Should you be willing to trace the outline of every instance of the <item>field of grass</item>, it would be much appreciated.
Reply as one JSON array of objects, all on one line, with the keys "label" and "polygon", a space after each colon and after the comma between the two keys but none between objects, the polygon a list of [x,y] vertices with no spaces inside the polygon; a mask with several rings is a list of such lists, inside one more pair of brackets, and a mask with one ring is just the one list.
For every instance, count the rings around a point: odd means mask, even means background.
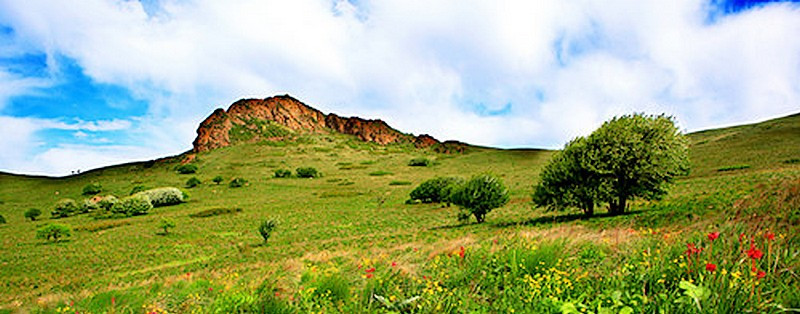
[{"label": "field of grass", "polygon": [[[634,201],[629,215],[583,219],[576,213],[552,213],[533,208],[529,198],[539,173],[552,151],[473,148],[466,154],[445,155],[401,145],[379,146],[340,135],[308,135],[291,142],[242,144],[196,155],[196,174],[180,175],[174,170],[182,158],[112,167],[65,178],[38,178],[0,174],[0,213],[8,222],[0,226],[0,312],[203,312],[265,311],[270,312],[514,312],[648,312],[735,311],[777,312],[785,308],[800,308],[798,215],[800,163],[790,161],[800,157],[800,115],[753,125],[691,134],[692,174],[678,180],[668,197],[658,202]],[[455,208],[434,204],[405,204],[410,191],[422,181],[437,176],[469,176],[488,172],[499,176],[512,191],[509,204],[490,213],[485,224],[458,223]],[[87,214],[55,220],[48,217],[55,203],[65,197],[83,201],[82,188],[89,183],[101,183],[104,195],[127,196],[134,187],[182,186],[192,176],[203,183],[188,190],[189,201],[180,205],[155,208],[146,215],[114,219],[96,219]],[[53,221],[73,227],[73,235],[55,244],[35,237],[38,228]],[[273,178],[274,170],[313,166],[323,174],[318,179]],[[267,246],[256,230],[267,217],[279,220]],[[29,208],[40,208],[44,214],[38,221],[25,220],[23,213]],[[763,258],[753,259],[744,254],[751,243],[765,253]],[[423,156],[434,162],[428,167],[409,167],[409,161]],[[158,227],[162,217],[176,222],[167,235]],[[243,188],[230,188],[227,183],[238,176],[249,181]],[[703,248],[703,252],[685,255],[688,242]],[[705,238],[711,232],[721,232],[716,242]],[[216,175],[225,178],[221,185],[211,181]],[[710,263],[718,267],[712,272],[704,268]]]}]

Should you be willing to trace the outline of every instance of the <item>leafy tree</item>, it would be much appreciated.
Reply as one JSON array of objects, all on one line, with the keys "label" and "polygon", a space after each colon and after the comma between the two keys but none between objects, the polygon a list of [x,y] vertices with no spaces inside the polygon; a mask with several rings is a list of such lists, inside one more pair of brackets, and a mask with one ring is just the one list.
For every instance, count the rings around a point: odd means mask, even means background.
[{"label": "leafy tree", "polygon": [[164,230],[163,234],[166,235],[169,233],[168,230],[170,228],[174,228],[176,225],[174,221],[167,218],[162,218],[159,223],[158,228],[160,228]]},{"label": "leafy tree", "polygon": [[187,188],[191,188],[196,187],[196,186],[201,184],[202,182],[197,178],[195,177],[193,177],[189,179],[185,182]]},{"label": "leafy tree", "polygon": [[94,195],[100,193],[102,189],[102,186],[98,183],[92,183],[87,185],[83,187],[82,194],[85,195]]},{"label": "leafy tree", "polygon": [[455,190],[451,196],[451,201],[455,204],[460,206],[470,212],[476,219],[478,223],[484,222],[486,214],[495,208],[501,207],[508,203],[509,199],[509,192],[505,185],[497,178],[491,175],[483,174],[474,177]]},{"label": "leafy tree", "polygon": [[30,208],[24,213],[24,217],[30,219],[31,221],[35,221],[42,213],[41,210],[40,210],[36,208]]},{"label": "leafy tree", "polygon": [[66,237],[71,236],[71,228],[68,226],[60,224],[47,224],[37,230],[36,238],[50,240],[52,239],[53,242],[58,242],[60,237]]},{"label": "leafy tree", "polygon": [[597,204],[608,203],[610,214],[620,214],[625,212],[629,200],[638,197],[650,200],[660,198],[667,193],[666,189],[675,176],[686,174],[689,168],[687,141],[675,125],[673,119],[664,115],[654,115],[634,114],[614,118],[606,122],[586,138],[578,138],[567,144],[562,152],[556,154],[540,175],[540,183],[536,186],[533,198],[534,202],[551,210],[561,210],[571,207],[581,208],[588,215],[592,214]]},{"label": "leafy tree", "polygon": [[217,176],[213,178],[212,181],[218,185],[225,180],[223,178],[222,176]]},{"label": "leafy tree", "polygon": [[277,225],[277,221],[273,219],[267,219],[263,221],[262,222],[258,229],[259,233],[262,237],[264,239],[264,243],[266,244],[271,234],[276,227]]}]

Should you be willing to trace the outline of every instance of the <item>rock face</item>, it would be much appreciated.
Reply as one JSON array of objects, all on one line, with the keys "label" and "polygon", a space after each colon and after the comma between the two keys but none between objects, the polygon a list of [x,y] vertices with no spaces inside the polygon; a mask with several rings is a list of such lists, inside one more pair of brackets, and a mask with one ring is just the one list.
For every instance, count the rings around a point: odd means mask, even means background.
[{"label": "rock face", "polygon": [[227,110],[217,109],[201,123],[197,131],[197,136],[193,143],[195,153],[228,146],[238,141],[245,141],[261,139],[268,140],[281,140],[294,134],[311,133],[323,134],[332,132],[353,135],[362,140],[384,145],[394,143],[411,143],[420,148],[433,147],[438,151],[454,152],[463,151],[465,145],[460,143],[454,144],[448,142],[446,146],[429,135],[414,136],[402,133],[390,127],[383,120],[367,120],[356,117],[343,118],[335,114],[326,115],[290,96],[286,95],[260,99],[242,99],[232,104]]}]

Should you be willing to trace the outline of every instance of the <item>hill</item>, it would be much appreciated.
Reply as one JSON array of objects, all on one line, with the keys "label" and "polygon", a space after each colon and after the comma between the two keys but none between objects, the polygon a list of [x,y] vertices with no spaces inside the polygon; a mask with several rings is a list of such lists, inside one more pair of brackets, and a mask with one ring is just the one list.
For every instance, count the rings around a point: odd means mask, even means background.
[{"label": "hill", "polygon": [[[798,264],[796,227],[787,226],[782,214],[768,208],[755,211],[741,205],[759,201],[766,185],[791,190],[800,173],[799,135],[800,119],[797,115],[756,124],[690,134],[693,173],[679,180],[666,199],[655,202],[635,202],[630,215],[581,220],[579,215],[543,212],[530,206],[531,187],[553,152],[544,150],[504,150],[467,146],[461,154],[415,145],[414,137],[389,129],[364,134],[393,134],[400,140],[381,144],[321,123],[325,118],[285,97],[239,101],[222,114],[216,112],[201,125],[195,151],[189,155],[105,168],[66,178],[40,178],[0,174],[0,212],[9,222],[0,226],[0,275],[5,287],[0,293],[0,308],[13,311],[154,312],[220,311],[379,312],[408,310],[399,304],[406,299],[419,312],[494,311],[559,312],[564,305],[595,311],[599,305],[621,310],[626,306],[646,311],[669,306],[673,312],[695,311],[694,301],[684,302],[679,284],[685,278],[715,291],[701,302],[705,309],[771,309],[769,303],[795,308],[800,297],[791,287],[799,283],[789,270]],[[409,192],[424,180],[437,176],[468,176],[486,172],[497,174],[511,190],[511,203],[490,213],[485,224],[459,223],[455,217],[458,209],[439,204],[406,204]],[[186,204],[152,209],[147,215],[113,219],[94,219],[91,214],[48,220],[48,213],[60,198],[84,199],[82,187],[94,182],[102,184],[102,195],[126,196],[136,187],[182,186],[191,196]],[[765,231],[778,233],[769,255],[755,265],[769,273],[760,286],[768,301],[745,303],[756,279],[740,266],[736,234],[747,233],[763,249]],[[723,232],[705,259],[732,273],[741,269],[739,281],[714,281],[683,260],[687,242],[700,244],[712,230]],[[66,241],[52,243],[34,238],[37,228],[52,222],[70,225],[75,231]],[[314,167],[324,174],[321,178],[274,178],[276,169],[295,170],[300,167]],[[267,246],[255,230],[265,217],[280,221]],[[298,106],[286,123],[266,119],[267,111],[289,110],[289,106]],[[45,219],[28,222],[22,212],[32,207],[43,209]],[[200,169],[194,174],[180,175],[175,168],[188,159]],[[159,234],[158,222],[164,217],[177,223],[167,236]],[[234,178],[245,178],[249,184],[237,189],[226,185]],[[428,158],[430,167],[408,166],[414,158]],[[183,186],[193,176],[203,183],[191,189]],[[718,169],[747,163],[750,167],[724,171]],[[313,123],[314,127],[294,129],[289,125]],[[211,181],[216,175],[225,178],[221,185]],[[279,138],[272,137],[277,129],[285,131]],[[763,143],[781,143],[779,149]],[[228,143],[216,142],[228,135]],[[653,295],[664,294],[663,302]]]}]

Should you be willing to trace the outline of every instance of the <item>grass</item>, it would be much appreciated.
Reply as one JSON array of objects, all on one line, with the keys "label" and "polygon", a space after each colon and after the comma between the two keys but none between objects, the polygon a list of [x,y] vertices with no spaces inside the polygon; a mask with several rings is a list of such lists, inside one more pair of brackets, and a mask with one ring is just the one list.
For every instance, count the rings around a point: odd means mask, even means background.
[{"label": "grass", "polygon": [[[136,186],[180,186],[187,178],[173,171],[182,158],[115,166],[61,179],[0,174],[0,212],[9,222],[0,226],[0,276],[5,284],[0,293],[0,308],[13,311],[130,312],[165,310],[171,312],[211,311],[234,312],[239,309],[305,312],[448,312],[510,312],[559,312],[571,308],[595,311],[602,307],[618,312],[628,307],[637,312],[689,312],[703,310],[775,312],[777,303],[787,308],[799,308],[798,280],[787,271],[798,264],[798,231],[782,204],[791,204],[800,165],[782,162],[800,154],[800,117],[794,116],[749,126],[706,131],[690,135],[693,170],[688,177],[679,178],[666,198],[656,202],[634,201],[631,213],[621,216],[600,215],[588,220],[575,213],[547,213],[530,205],[531,188],[552,151],[473,148],[466,154],[445,155],[401,146],[375,146],[344,135],[297,136],[298,140],[278,145],[253,142],[198,154],[196,177],[206,183],[216,176],[247,179],[249,186],[232,190],[225,185],[205,184],[193,188],[188,203],[153,209],[145,216],[98,221],[86,214],[52,221],[48,212],[60,198],[83,199],[82,187],[95,182],[102,184],[103,194],[126,195]],[[454,219],[458,208],[432,204],[404,204],[412,188],[434,176],[468,176],[487,172],[495,173],[510,187],[511,203],[488,214],[486,224],[460,223]],[[741,258],[736,235],[743,232],[752,237],[767,257],[757,263],[767,276],[758,282],[738,262]],[[686,251],[686,242],[707,248],[700,261],[718,263],[718,271],[741,272],[734,286],[721,275],[688,268],[688,262],[672,262]],[[64,223],[76,230],[68,240],[50,244],[35,238],[35,230],[49,222]],[[323,180],[273,179],[274,170],[313,167],[326,174]],[[265,246],[256,229],[267,216],[281,220]],[[697,302],[688,297],[680,282],[689,281],[712,292]],[[176,225],[167,238],[154,233],[162,217],[174,220]],[[408,167],[408,161],[423,154],[439,162],[435,167]],[[42,218],[31,223],[22,213],[32,206],[43,210]],[[721,231],[720,242],[704,242],[707,232]],[[725,166],[746,164],[751,168],[719,172]],[[773,243],[763,239],[767,231],[778,234]],[[189,217],[196,213],[215,213],[202,220]],[[233,215],[219,209],[242,209]]]}]

